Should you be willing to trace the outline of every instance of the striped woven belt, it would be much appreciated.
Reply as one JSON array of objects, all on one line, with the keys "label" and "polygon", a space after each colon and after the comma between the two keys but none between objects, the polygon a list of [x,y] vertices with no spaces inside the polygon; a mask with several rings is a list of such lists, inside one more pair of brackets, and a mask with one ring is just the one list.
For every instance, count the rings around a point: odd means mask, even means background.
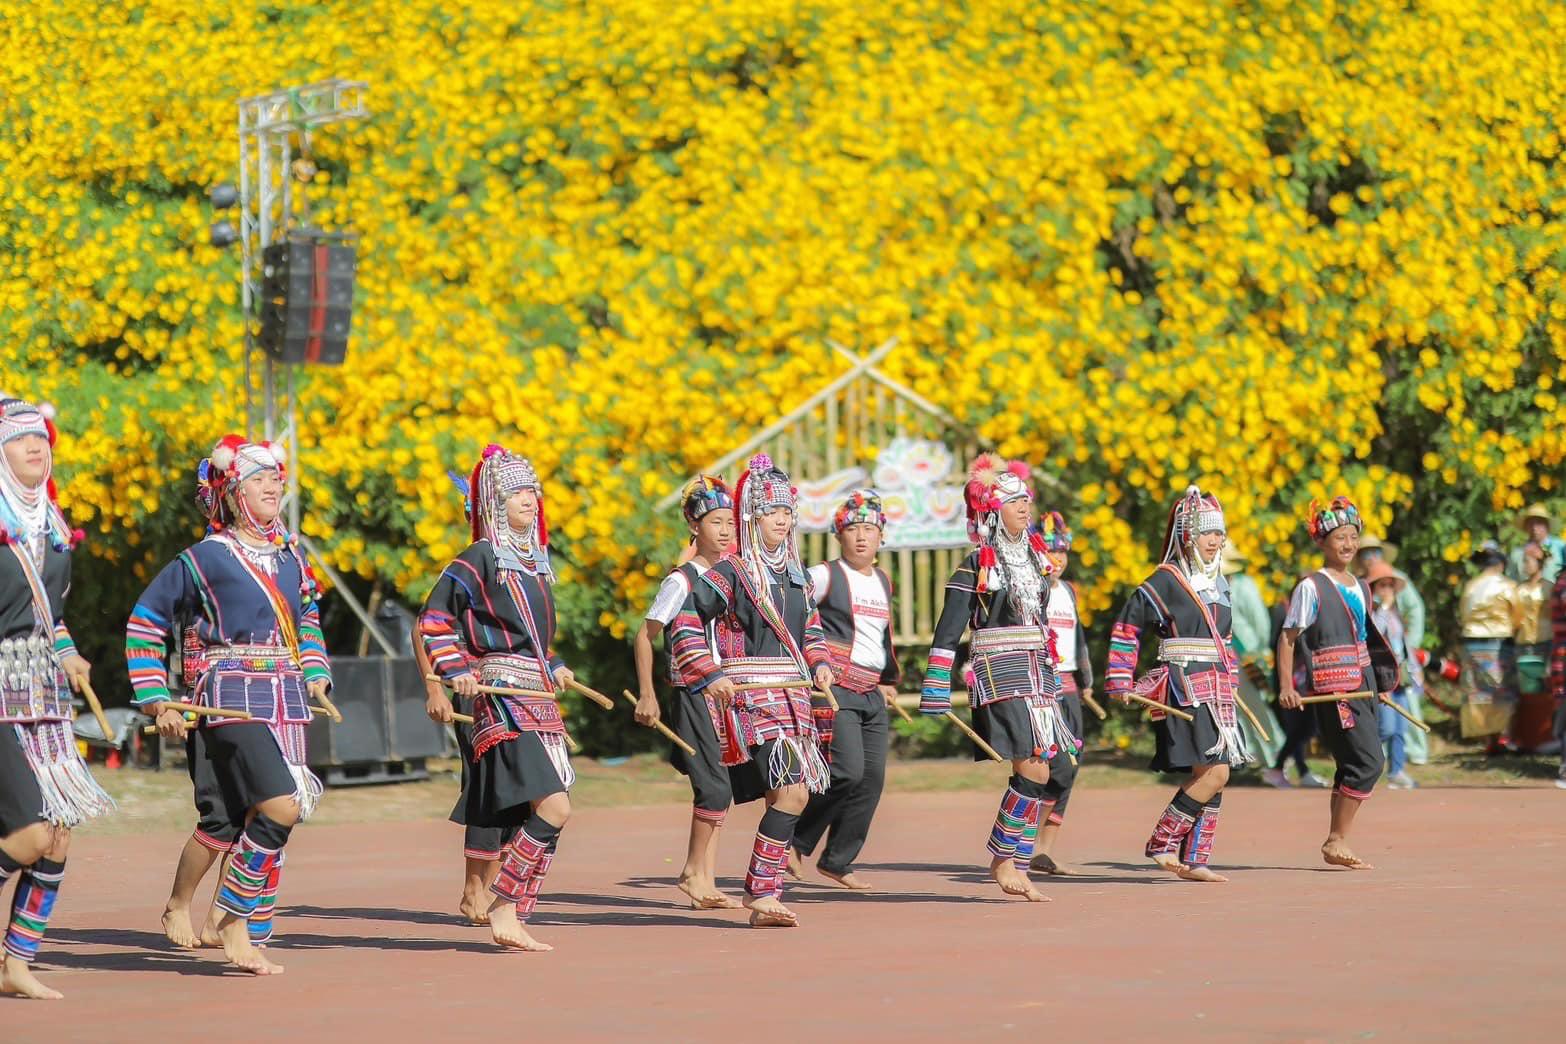
[{"label": "striped woven belt", "polygon": [[256,644],[239,645],[211,646],[206,648],[201,658],[206,665],[222,670],[274,671],[296,665],[291,650],[284,646]]},{"label": "striped woven belt", "polygon": [[869,668],[855,664],[850,661],[839,669],[834,665],[835,684],[851,692],[860,693],[871,693],[880,682],[881,670]]},{"label": "striped woven belt", "polygon": [[791,657],[735,657],[724,659],[721,666],[724,674],[739,684],[761,684],[787,682],[797,682],[807,680]]},{"label": "striped woven belt", "polygon": [[548,680],[546,665],[536,657],[512,654],[492,653],[482,657],[479,670],[481,680],[488,684],[499,684],[503,687],[537,691],[552,691],[553,687]]},{"label": "striped woven belt", "polygon": [[1177,638],[1164,639],[1160,642],[1157,658],[1160,662],[1183,664],[1190,662],[1200,662],[1223,663],[1225,659],[1216,642],[1209,638]]},{"label": "striped woven belt", "polygon": [[1034,624],[1002,627],[982,628],[973,633],[971,647],[974,654],[986,654],[1046,649],[1047,643],[1044,630]]}]

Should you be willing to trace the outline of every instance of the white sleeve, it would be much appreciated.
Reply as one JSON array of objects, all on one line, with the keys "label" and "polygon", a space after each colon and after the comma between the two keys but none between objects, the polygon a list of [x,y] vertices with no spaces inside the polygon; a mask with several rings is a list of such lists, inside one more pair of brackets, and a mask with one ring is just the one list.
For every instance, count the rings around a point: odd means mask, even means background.
[{"label": "white sleeve", "polygon": [[830,569],[828,563],[820,563],[809,568],[808,573],[812,582],[815,600],[819,603],[823,599],[827,592],[830,580]]},{"label": "white sleeve", "polygon": [[1292,594],[1284,625],[1284,629],[1306,629],[1316,620],[1318,607],[1316,585],[1308,578],[1299,583]]},{"label": "white sleeve", "polygon": [[661,585],[652,605],[645,614],[645,619],[667,626],[680,611],[690,593],[690,588],[682,571],[676,570],[668,575]]}]

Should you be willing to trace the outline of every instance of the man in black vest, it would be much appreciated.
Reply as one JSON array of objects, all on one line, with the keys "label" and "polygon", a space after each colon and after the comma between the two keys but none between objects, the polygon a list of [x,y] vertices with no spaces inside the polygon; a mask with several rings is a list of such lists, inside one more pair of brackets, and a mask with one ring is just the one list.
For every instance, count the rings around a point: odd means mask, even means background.
[{"label": "man in black vest", "polygon": [[[827,831],[831,832],[816,868],[821,875],[857,891],[870,886],[851,869],[862,848],[883,789],[889,733],[888,701],[895,698],[899,670],[891,637],[892,586],[888,575],[874,564],[883,537],[885,518],[880,499],[873,490],[855,490],[834,515],[834,528],[842,551],[839,559],[813,566],[809,571],[836,681],[833,692],[840,709],[818,728],[832,770],[829,792],[812,797],[794,835],[798,854],[809,856]],[[796,857],[790,866],[802,865]]]},{"label": "man in black vest", "polygon": [[1312,694],[1343,694],[1349,698],[1314,703],[1320,736],[1338,763],[1332,791],[1329,835],[1321,848],[1326,863],[1363,871],[1373,868],[1349,849],[1347,838],[1361,803],[1369,797],[1385,766],[1382,742],[1376,719],[1376,700],[1397,688],[1399,670],[1396,659],[1371,618],[1371,595],[1366,583],[1351,573],[1363,525],[1356,506],[1345,496],[1338,496],[1325,508],[1312,503],[1308,531],[1323,553],[1323,567],[1301,580],[1294,590],[1277,651],[1281,706],[1291,710],[1302,706],[1302,695],[1295,689],[1294,662],[1296,645],[1303,651],[1308,687]]}]

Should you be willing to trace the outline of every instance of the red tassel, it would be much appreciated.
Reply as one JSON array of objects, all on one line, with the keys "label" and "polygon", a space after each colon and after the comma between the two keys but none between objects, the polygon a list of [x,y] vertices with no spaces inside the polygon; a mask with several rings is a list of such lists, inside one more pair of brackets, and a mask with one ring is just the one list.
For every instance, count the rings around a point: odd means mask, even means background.
[{"label": "red tassel", "polygon": [[549,542],[549,534],[546,520],[543,496],[540,492],[537,496],[536,521],[536,527],[538,535],[538,541],[540,548],[547,549]]},{"label": "red tassel", "polygon": [[988,591],[987,583],[989,571],[995,567],[997,563],[996,553],[993,547],[987,544],[980,548],[978,558],[977,591],[981,593]]},{"label": "red tassel", "polygon": [[[747,467],[740,475],[734,487],[733,501],[736,514],[743,512],[745,508],[746,489],[750,473]],[[736,528],[736,545],[741,556],[745,553],[747,541],[746,525],[742,520],[737,519],[738,524]]]},{"label": "red tassel", "polygon": [[1030,532],[1029,541],[1031,549],[1037,554],[1041,556],[1045,554],[1046,548],[1043,537],[1039,531],[1034,530]]}]

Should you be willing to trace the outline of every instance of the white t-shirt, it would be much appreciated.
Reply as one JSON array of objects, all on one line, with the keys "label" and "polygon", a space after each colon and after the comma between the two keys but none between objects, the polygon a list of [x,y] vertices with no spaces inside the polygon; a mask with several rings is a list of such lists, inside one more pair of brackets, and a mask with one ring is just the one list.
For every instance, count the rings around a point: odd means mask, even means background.
[{"label": "white t-shirt", "polygon": [[[890,620],[890,607],[883,584],[874,572],[866,575],[844,565],[841,572],[848,578],[854,625],[854,636],[850,660],[856,665],[873,670],[881,670],[886,666],[885,637]],[[817,604],[824,602],[834,572],[827,563],[812,566],[809,571],[814,586]]]},{"label": "white t-shirt", "polygon": [[[679,612],[692,591],[683,570],[677,569],[669,574],[663,581],[651,606],[645,614],[645,619],[656,622],[667,627]],[[693,563],[700,576],[708,568],[698,563]]]},{"label": "white t-shirt", "polygon": [[[645,619],[658,623],[667,628],[683,607],[691,590],[683,570],[675,570],[668,575],[662,583],[652,605],[645,614]],[[714,662],[721,662],[717,645],[714,625],[708,624],[704,629],[709,652]],[[669,673],[671,682],[678,684],[680,680],[675,676],[674,665],[671,658]],[[693,563],[699,576],[708,569],[698,563]]]},{"label": "white t-shirt", "polygon": [[1064,582],[1056,582],[1051,585],[1046,608],[1048,624],[1055,637],[1058,658],[1057,672],[1063,674],[1075,671],[1077,667],[1077,631],[1079,624],[1072,595]]}]

